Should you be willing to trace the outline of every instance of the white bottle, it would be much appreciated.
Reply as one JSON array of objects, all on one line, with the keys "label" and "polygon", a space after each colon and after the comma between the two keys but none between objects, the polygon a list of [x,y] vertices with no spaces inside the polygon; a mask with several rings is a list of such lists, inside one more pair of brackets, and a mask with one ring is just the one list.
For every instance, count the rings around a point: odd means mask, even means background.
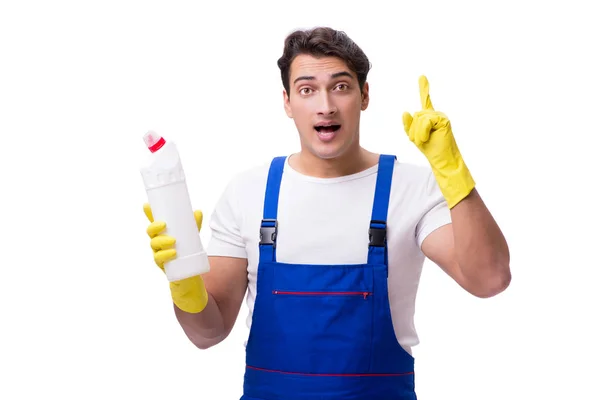
[{"label": "white bottle", "polygon": [[177,252],[177,257],[164,265],[167,278],[171,282],[202,274],[209,271],[209,264],[207,255],[201,241],[195,219],[184,172],[176,144],[166,140],[154,132],[150,131],[145,134],[143,139],[151,154],[145,165],[141,168],[141,172],[154,219],[156,221],[164,221],[167,229],[164,233],[176,239],[175,248]]}]

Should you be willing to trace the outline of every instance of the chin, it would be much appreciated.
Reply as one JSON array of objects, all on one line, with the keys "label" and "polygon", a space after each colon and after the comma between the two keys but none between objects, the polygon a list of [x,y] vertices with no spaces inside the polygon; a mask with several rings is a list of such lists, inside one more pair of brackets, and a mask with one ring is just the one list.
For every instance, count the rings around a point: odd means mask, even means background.
[{"label": "chin", "polygon": [[324,160],[329,160],[337,158],[344,155],[347,151],[351,148],[350,143],[343,143],[330,143],[325,145],[322,143],[318,143],[311,148],[311,153],[317,157]]},{"label": "chin", "polygon": [[320,159],[325,160],[330,160],[335,159],[342,155],[344,153],[342,152],[337,152],[333,153],[329,152],[319,152],[313,151],[313,155],[314,155]]}]

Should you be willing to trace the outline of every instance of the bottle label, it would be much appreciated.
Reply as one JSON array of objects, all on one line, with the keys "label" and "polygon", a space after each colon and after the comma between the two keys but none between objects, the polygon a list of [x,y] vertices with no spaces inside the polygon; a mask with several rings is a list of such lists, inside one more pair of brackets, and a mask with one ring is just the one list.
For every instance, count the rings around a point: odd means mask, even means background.
[{"label": "bottle label", "polygon": [[146,189],[153,189],[178,183],[185,182],[185,176],[184,171],[180,162],[176,166],[167,170],[146,170],[142,171],[142,175],[144,183]]}]

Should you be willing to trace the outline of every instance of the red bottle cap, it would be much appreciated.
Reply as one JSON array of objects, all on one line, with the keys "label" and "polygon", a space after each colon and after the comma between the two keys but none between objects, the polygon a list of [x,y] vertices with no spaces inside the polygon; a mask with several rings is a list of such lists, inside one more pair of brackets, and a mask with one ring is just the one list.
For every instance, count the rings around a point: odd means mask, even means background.
[{"label": "red bottle cap", "polygon": [[157,151],[161,148],[163,147],[166,142],[165,139],[156,133],[152,131],[148,131],[144,136],[143,138],[146,145],[149,150],[153,153]]}]

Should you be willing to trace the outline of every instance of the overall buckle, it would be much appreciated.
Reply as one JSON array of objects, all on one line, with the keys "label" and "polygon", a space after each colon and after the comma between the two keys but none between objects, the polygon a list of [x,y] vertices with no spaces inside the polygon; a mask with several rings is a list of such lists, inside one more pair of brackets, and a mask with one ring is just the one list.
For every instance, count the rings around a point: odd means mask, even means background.
[{"label": "overall buckle", "polygon": [[[387,225],[385,221],[371,220],[371,224],[369,230],[369,245],[375,247],[385,247],[387,243]],[[373,226],[374,224],[379,225],[384,225],[381,227],[377,226]]]},{"label": "overall buckle", "polygon": [[277,230],[278,224],[276,219],[262,219],[260,231],[260,238],[259,245],[273,245],[275,248],[277,234]]}]

